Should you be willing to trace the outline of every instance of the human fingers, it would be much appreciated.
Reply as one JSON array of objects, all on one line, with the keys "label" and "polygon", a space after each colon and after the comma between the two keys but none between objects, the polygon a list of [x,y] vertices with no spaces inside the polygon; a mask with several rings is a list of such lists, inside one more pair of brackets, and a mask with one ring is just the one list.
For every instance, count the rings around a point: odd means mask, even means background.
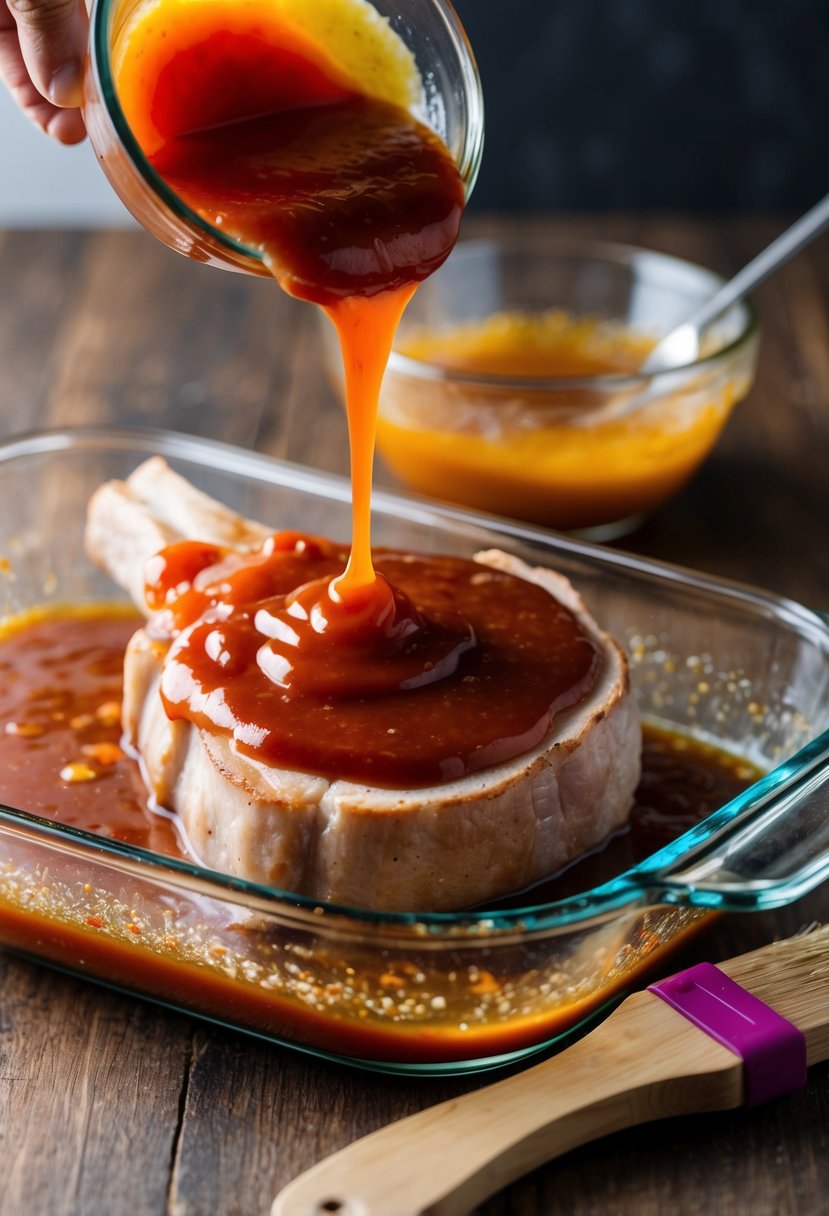
[{"label": "human fingers", "polygon": [[8,0],[6,5],[0,0],[0,75],[23,110],[43,129],[63,142],[73,143],[83,138],[84,128],[79,108],[82,95],[82,68],[87,36],[87,16],[79,0]]},{"label": "human fingers", "polygon": [[13,98],[20,108],[35,124],[62,143],[73,144],[83,139],[85,134],[83,119],[78,109],[61,109],[45,99],[32,83],[21,53],[16,25],[10,12],[0,0],[0,78],[6,85]]}]

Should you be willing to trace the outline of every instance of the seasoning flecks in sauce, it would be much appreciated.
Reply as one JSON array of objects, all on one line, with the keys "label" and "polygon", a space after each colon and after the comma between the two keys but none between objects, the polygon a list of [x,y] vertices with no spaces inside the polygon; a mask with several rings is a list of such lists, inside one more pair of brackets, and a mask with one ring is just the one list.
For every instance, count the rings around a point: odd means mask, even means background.
[{"label": "seasoning flecks in sauce", "polygon": [[[196,934],[183,905],[181,926],[175,922],[176,891],[149,885],[140,898],[158,900],[157,916],[92,885],[66,893],[56,879],[53,894],[35,863],[36,898],[11,875],[6,889],[0,874],[0,941],[26,952],[36,940],[38,953],[56,963],[250,1029],[352,1057],[383,1060],[450,1061],[514,1051],[558,1034],[609,997],[618,985],[632,983],[650,958],[654,935],[647,933],[610,982],[599,967],[592,986],[575,987],[573,996],[538,995],[535,971],[495,975],[481,968],[481,952],[475,951],[475,970],[448,977],[423,957],[423,975],[410,958],[384,950],[355,975],[353,955],[343,956],[321,944],[312,964],[293,931],[208,923]],[[134,762],[127,755],[97,766],[96,780],[68,784],[59,774],[89,746],[118,748],[117,708],[121,699],[122,653],[138,618],[103,607],[32,612],[7,625],[0,638],[0,801],[54,820],[174,857],[187,857],[167,818],[147,810],[145,792]],[[645,726],[643,772],[628,831],[609,840],[605,848],[513,902],[519,905],[562,897],[616,874],[718,807],[757,777],[751,766],[716,749]],[[680,937],[699,923],[693,914],[677,912]],[[470,1000],[485,1017],[470,1020]]]},{"label": "seasoning flecks in sauce", "polygon": [[147,796],[138,769],[124,754],[120,746],[124,648],[140,622],[133,611],[70,607],[30,612],[0,628],[0,800],[11,806],[113,839],[167,853],[179,851],[172,825],[162,816],[147,817],[143,811]]}]

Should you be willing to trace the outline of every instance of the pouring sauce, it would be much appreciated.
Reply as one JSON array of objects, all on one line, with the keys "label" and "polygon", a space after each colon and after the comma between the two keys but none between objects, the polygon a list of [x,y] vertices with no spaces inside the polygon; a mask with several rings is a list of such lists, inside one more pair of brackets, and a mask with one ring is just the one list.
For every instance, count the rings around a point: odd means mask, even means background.
[{"label": "pouring sauce", "polygon": [[[375,569],[370,539],[370,494],[378,396],[397,322],[416,285],[444,261],[456,240],[464,201],[464,185],[443,142],[393,99],[361,93],[327,52],[290,24],[277,4],[236,5],[223,0],[192,0],[184,23],[174,0],[159,0],[125,32],[116,82],[124,113],[155,170],[196,213],[256,251],[287,292],[322,306],[339,332],[346,377],[352,472],[353,533],[350,554],[320,539],[279,540],[250,561],[182,545],[160,557],[158,584],[148,587],[150,602],[169,606],[150,629],[169,645],[161,693],[168,715],[232,737],[244,750],[269,764],[395,788],[424,787],[511,759],[543,741],[557,712],[574,705],[590,691],[599,668],[595,648],[571,614],[538,587],[455,560],[382,556],[382,570]],[[201,590],[179,596],[191,567]],[[522,640],[504,648],[521,621]],[[216,571],[195,569],[201,555]]]},{"label": "pouring sauce", "polygon": [[[341,653],[356,639],[373,653],[391,654],[395,685],[430,686],[434,669],[455,669],[480,642],[476,608],[450,592],[451,611],[428,599],[408,556],[372,560],[368,520],[374,421],[379,384],[398,318],[416,284],[442,262],[452,248],[463,205],[463,188],[446,149],[398,103],[359,94],[297,31],[284,28],[265,5],[188,4],[188,21],[165,22],[165,0],[139,13],[125,36],[130,49],[118,78],[120,102],[152,165],[192,208],[262,254],[269,269],[291,293],[323,306],[340,332],[347,374],[354,499],[353,545],[343,573],[344,553],[303,543],[304,582],[280,587],[277,568],[288,569],[297,545],[263,551],[260,571],[224,569],[219,588],[198,582],[200,572],[233,558],[189,550],[163,553],[151,582],[160,645],[176,646],[184,681],[202,681],[181,693],[174,674],[165,692],[171,712],[201,713],[210,694],[204,656],[228,673],[250,658],[250,594],[235,586],[265,573],[270,598],[260,623],[272,632],[270,683],[288,695],[298,685],[311,705],[320,649]],[[146,811],[133,763],[119,750],[116,714],[123,647],[135,623],[121,615],[70,612],[32,619],[0,656],[1,796],[10,803],[78,828],[175,856],[183,853],[169,821]],[[363,1057],[429,1059],[503,1051],[539,1037],[539,1025],[483,1024],[466,1041],[448,1006],[445,1025],[428,1029],[372,1024],[366,1003],[357,1012],[341,992],[329,994],[336,1012],[324,1013],[250,978],[244,955],[261,937],[272,954],[291,948],[252,927],[222,925],[225,939],[237,942],[233,966],[210,967],[210,959],[229,955],[225,942],[208,942],[196,958],[191,935],[151,932],[137,909],[123,923],[89,881],[75,897],[100,903],[77,919],[67,905],[46,912],[35,902],[0,901],[2,939],[24,950],[36,937],[39,953],[65,965],[276,1034]],[[548,595],[538,615],[557,613],[553,635],[574,667],[553,694],[553,707],[589,688],[595,657]],[[328,666],[320,693],[355,684],[339,657]],[[531,742],[549,723],[547,707],[530,706],[531,721],[513,729]],[[430,587],[458,581],[462,573],[446,558],[448,565],[428,561]],[[373,982],[386,992],[404,983],[392,958]],[[579,1015],[573,1006],[548,1014],[547,1034]],[[197,659],[184,653],[190,633],[207,628]],[[239,11],[254,15],[254,31],[231,28]],[[503,629],[507,618],[487,604],[481,616]],[[285,649],[286,632],[299,622],[298,642]],[[127,63],[144,75],[132,93]],[[217,619],[204,621],[205,596]]]},{"label": "pouring sauce", "polygon": [[[322,306],[337,329],[343,354],[352,463],[353,530],[351,555],[343,575],[327,591],[326,613],[348,612],[351,594],[359,591],[361,604],[373,586],[381,600],[386,592],[375,581],[370,545],[370,490],[379,390],[398,321],[418,282],[443,263],[456,241],[464,203],[464,186],[452,157],[440,139],[391,96],[412,95],[413,63],[403,63],[404,46],[384,25],[387,73],[378,97],[362,91],[333,56],[296,23],[299,4],[254,2],[241,6],[233,0],[160,0],[139,13],[121,37],[114,65],[119,100],[132,131],[157,173],[194,212],[261,255],[266,266],[289,293]],[[377,33],[375,11],[352,0],[331,10],[347,17],[351,41]]]}]

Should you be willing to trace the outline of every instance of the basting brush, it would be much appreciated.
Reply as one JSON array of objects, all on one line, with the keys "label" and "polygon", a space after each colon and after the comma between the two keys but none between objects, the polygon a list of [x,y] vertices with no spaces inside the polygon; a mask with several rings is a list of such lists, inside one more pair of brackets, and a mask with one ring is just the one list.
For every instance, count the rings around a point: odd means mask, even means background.
[{"label": "basting brush", "polygon": [[425,1110],[379,1130],[326,1159],[290,1183],[274,1200],[270,1216],[461,1216],[521,1175],[583,1144],[616,1131],[669,1116],[730,1109],[769,1100],[805,1085],[808,1065],[829,1058],[829,925],[712,966],[703,962],[626,999],[600,1027],[562,1053],[509,1078]]}]

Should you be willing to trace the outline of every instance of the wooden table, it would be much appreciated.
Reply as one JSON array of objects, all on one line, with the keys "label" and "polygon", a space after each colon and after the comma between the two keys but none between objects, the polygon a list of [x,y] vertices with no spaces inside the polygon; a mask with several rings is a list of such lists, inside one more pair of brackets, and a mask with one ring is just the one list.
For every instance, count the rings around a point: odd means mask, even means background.
[{"label": "wooden table", "polygon": [[[312,1162],[385,1122],[476,1086],[470,1079],[419,1081],[378,1077],[318,1062],[100,989],[0,953],[0,1212],[5,1216],[219,1216],[264,1214],[275,1191]],[[105,421],[169,427],[228,440],[339,473],[346,468],[345,428],[319,367],[315,316],[268,284],[188,264],[140,232],[108,234],[12,233],[0,236],[0,432]],[[829,242],[795,262],[758,295],[765,327],[758,383],[695,483],[626,544],[629,549],[764,586],[813,606],[829,607],[829,307]],[[762,1109],[678,1120],[625,1134],[584,1149],[520,1182],[481,1209],[488,1216],[663,1216],[714,1212],[726,1216],[817,1216],[829,1210],[829,1066],[814,1068],[807,1090]],[[776,222],[617,217],[570,220],[550,220],[557,232],[624,239],[688,257],[724,272],[733,271],[780,229]],[[774,915],[727,918],[706,935],[693,956],[726,957],[829,916],[829,893],[818,893]],[[477,229],[498,231],[505,223],[477,220]]]}]

